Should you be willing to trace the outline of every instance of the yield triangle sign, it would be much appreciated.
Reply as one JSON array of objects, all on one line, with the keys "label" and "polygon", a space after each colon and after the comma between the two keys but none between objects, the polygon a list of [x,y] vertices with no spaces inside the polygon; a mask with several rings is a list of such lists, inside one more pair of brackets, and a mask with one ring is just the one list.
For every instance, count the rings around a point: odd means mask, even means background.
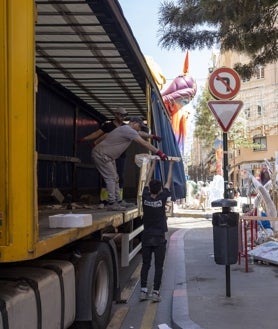
[{"label": "yield triangle sign", "polygon": [[220,125],[221,127],[224,132],[228,132],[233,122],[234,121],[243,105],[243,101],[210,101],[209,100],[208,105],[211,111]]}]

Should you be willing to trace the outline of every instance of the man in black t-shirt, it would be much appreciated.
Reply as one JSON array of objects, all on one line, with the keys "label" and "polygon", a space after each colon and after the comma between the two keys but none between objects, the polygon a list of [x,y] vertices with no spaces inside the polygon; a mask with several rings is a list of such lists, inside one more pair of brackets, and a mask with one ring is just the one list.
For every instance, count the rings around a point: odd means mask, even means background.
[{"label": "man in black t-shirt", "polygon": [[[150,180],[154,170],[156,160],[152,160],[151,168],[148,174],[142,196],[143,215],[142,219],[144,228],[142,235],[142,258],[143,262],[141,270],[141,289],[140,300],[142,301],[150,298],[151,299],[156,302],[160,302],[160,291],[159,293],[163,271],[163,266],[165,257],[167,241],[164,234],[168,231],[165,207],[168,197],[170,197],[170,187],[172,179],[172,167],[174,162],[170,160],[169,164],[167,181],[163,189],[161,181],[157,180]],[[155,259],[155,272],[154,276],[153,289],[150,295],[148,293],[147,282],[148,274],[151,264],[152,256],[153,252]]]}]

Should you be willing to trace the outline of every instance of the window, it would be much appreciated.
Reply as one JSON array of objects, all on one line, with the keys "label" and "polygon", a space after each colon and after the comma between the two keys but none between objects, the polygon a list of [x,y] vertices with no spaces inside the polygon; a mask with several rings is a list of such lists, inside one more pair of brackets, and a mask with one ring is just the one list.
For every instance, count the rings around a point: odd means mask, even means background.
[{"label": "window", "polygon": [[251,114],[250,113],[250,108],[247,108],[244,110],[246,118],[250,118]]},{"label": "window", "polygon": [[260,66],[256,68],[256,75],[257,79],[263,79],[264,77],[264,67]]},{"label": "window", "polygon": [[255,137],[253,138],[253,142],[255,145],[253,150],[256,151],[266,151],[267,149],[267,141],[265,136],[263,137]]},{"label": "window", "polygon": [[257,108],[257,112],[258,116],[261,116],[262,114],[262,106],[258,105]]}]

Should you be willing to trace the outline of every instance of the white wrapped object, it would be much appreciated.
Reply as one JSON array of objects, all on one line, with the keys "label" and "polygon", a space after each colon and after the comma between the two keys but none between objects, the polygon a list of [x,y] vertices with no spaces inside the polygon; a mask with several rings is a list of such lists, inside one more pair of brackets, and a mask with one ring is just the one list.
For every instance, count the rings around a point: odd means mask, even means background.
[{"label": "white wrapped object", "polygon": [[150,161],[151,157],[151,155],[149,154],[142,153],[144,154],[136,154],[135,157],[135,162],[138,167],[141,168],[141,167],[143,163],[144,162],[148,163]]},{"label": "white wrapped object", "polygon": [[52,228],[69,228],[80,227],[84,227],[92,225],[92,215],[90,214],[56,214],[58,215],[49,216],[49,227]]},{"label": "white wrapped object", "polygon": [[277,217],[277,211],[275,205],[272,200],[267,189],[259,182],[257,180],[254,176],[250,175],[251,177],[252,182],[255,187],[260,194],[262,198],[264,201],[266,208],[267,216],[272,217]]},{"label": "white wrapped object", "polygon": [[[143,154],[136,154],[135,157],[135,162],[138,167],[141,168],[143,162],[147,162],[146,163],[153,159],[161,160],[159,156],[158,155],[154,155],[142,153]],[[173,161],[178,162],[182,159],[179,157],[175,157],[167,155],[167,160],[162,160],[165,161],[169,160]]]}]

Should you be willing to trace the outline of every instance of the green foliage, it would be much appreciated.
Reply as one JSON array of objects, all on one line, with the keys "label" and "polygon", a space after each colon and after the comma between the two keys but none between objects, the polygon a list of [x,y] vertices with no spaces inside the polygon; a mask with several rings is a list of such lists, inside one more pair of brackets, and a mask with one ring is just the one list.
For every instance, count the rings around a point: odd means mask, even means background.
[{"label": "green foliage", "polygon": [[255,72],[257,66],[277,61],[278,57],[278,47],[277,43],[278,31],[277,19],[278,11],[278,1],[269,0],[180,0],[178,1],[165,1],[161,5],[159,13],[160,32],[160,38],[159,43],[166,48],[179,48],[183,50],[210,48],[220,46],[221,50],[230,50],[244,53],[249,56],[250,62],[244,65],[237,63],[234,67],[243,78],[250,78]]},{"label": "green foliage", "polygon": [[213,99],[209,92],[207,88],[205,88],[201,96],[197,100],[197,104],[195,108],[196,112],[195,117],[195,126],[194,135],[199,138],[203,145],[207,150],[211,150],[217,135],[219,135],[221,131],[219,125],[214,117],[211,112],[207,104],[208,101]]},{"label": "green foliage", "polygon": [[228,142],[231,142],[234,148],[237,149],[242,147],[245,148],[253,148],[256,146],[255,145],[252,140],[251,140],[247,137],[245,133],[246,127],[246,123],[243,117],[245,115],[239,114],[238,118],[235,120],[230,129],[228,133]]}]

